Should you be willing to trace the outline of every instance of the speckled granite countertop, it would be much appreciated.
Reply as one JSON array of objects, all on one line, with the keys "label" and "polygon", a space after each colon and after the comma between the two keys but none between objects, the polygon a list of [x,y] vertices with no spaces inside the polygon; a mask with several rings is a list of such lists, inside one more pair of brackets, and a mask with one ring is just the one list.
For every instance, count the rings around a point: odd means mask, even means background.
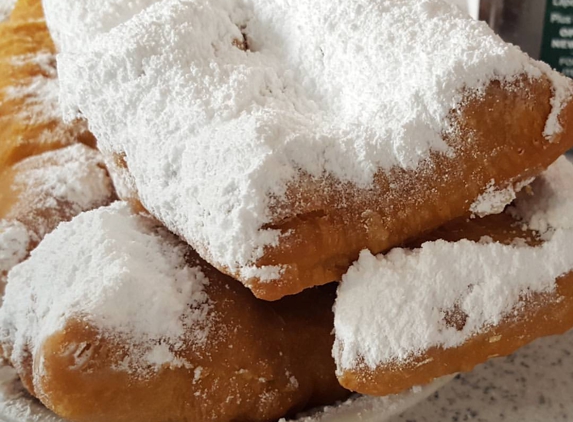
[{"label": "speckled granite countertop", "polygon": [[573,330],[565,335],[541,339],[522,349],[510,357],[496,359],[478,367],[472,373],[460,375],[425,401],[412,408],[400,417],[393,419],[392,422],[460,422],[464,421],[489,422],[501,421],[518,422],[538,422],[573,421]]}]

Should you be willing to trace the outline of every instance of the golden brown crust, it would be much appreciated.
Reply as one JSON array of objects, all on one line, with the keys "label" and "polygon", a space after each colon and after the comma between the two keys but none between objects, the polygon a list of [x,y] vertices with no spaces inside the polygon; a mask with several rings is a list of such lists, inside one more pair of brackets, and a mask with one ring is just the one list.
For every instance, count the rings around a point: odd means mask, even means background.
[{"label": "golden brown crust", "polygon": [[37,0],[18,0],[15,5],[10,16],[10,22],[17,22],[39,20],[44,20],[44,15],[42,2]]},{"label": "golden brown crust", "polygon": [[[74,144],[81,143],[91,148],[95,147],[95,138],[87,130],[85,123],[79,121],[69,125],[56,116],[44,113],[45,108],[49,109],[58,105],[49,102],[56,99],[35,98],[35,92],[31,88],[36,83],[44,84],[55,83],[56,77],[54,47],[43,18],[41,0],[18,0],[9,21],[0,24],[0,220],[23,223],[30,236],[28,252],[35,247],[44,235],[54,229],[60,222],[69,220],[81,210],[68,201],[53,197],[52,206],[47,207],[39,203],[37,196],[43,182],[27,183],[25,179],[29,173],[47,166],[64,166],[55,157],[44,154]],[[110,184],[108,198],[101,198],[91,205],[95,207],[108,204],[116,198]],[[0,291],[3,291],[6,269],[0,269]],[[24,89],[25,95],[10,95],[11,89]],[[96,163],[90,163],[89,172],[95,169]],[[39,55],[44,55],[43,60],[35,60]]]},{"label": "golden brown crust", "polygon": [[[190,367],[164,368],[141,377],[113,368],[120,366],[127,353],[127,343],[107,337],[92,326],[77,320],[69,320],[65,328],[48,338],[34,357],[34,365],[28,366],[24,379],[35,379],[35,388],[30,390],[56,413],[74,422],[128,422],[139,420],[150,422],[190,420],[203,421],[271,421],[313,405],[324,405],[346,398],[350,393],[339,385],[334,374],[334,362],[331,357],[333,316],[331,309],[334,299],[335,285],[311,290],[296,297],[270,304],[255,299],[249,291],[234,280],[219,273],[207,264],[192,257],[193,264],[199,263],[210,281],[207,292],[213,304],[215,319],[205,350],[190,345],[185,351],[175,353],[177,357],[187,362]],[[78,366],[77,355],[87,356]],[[35,378],[31,376],[33,366],[36,372]],[[194,372],[200,367],[200,377]],[[38,362],[42,362],[41,372]]]},{"label": "golden brown crust", "polygon": [[[0,169],[4,169],[32,155],[36,155],[74,143],[81,142],[91,147],[95,147],[95,139],[87,130],[84,123],[66,125],[58,117],[34,118],[30,113],[29,95],[21,96],[9,95],[9,89],[16,87],[27,87],[37,79],[55,80],[55,48],[42,16],[41,1],[35,0],[20,0],[17,4],[10,20],[0,24],[0,140]],[[39,54],[46,55],[46,64],[29,59]]]},{"label": "golden brown crust", "polygon": [[551,143],[542,136],[551,111],[552,85],[548,79],[521,80],[508,87],[498,82],[491,83],[482,97],[468,99],[465,106],[451,113],[459,128],[459,135],[445,137],[454,152],[453,157],[436,153],[416,171],[395,169],[389,173],[379,173],[376,177],[375,188],[366,191],[331,180],[316,181],[308,178],[291,188],[285,208],[289,214],[294,208],[295,217],[286,218],[271,226],[283,233],[279,246],[265,250],[265,256],[257,262],[257,266],[280,265],[285,269],[279,281],[264,282],[254,279],[243,280],[253,291],[257,297],[267,300],[275,300],[285,295],[294,294],[310,286],[324,284],[340,278],[363,249],[368,249],[374,253],[380,253],[454,219],[469,214],[470,207],[493,180],[495,189],[502,189],[512,186],[539,174],[573,145],[573,104],[569,103],[559,117],[564,130]]},{"label": "golden brown crust", "polygon": [[[471,371],[475,366],[491,358],[508,355],[537,338],[564,333],[573,327],[573,271],[559,278],[556,282],[556,289],[553,293],[533,294],[524,298],[519,311],[503,320],[500,324],[474,336],[459,347],[446,349],[435,347],[403,366],[381,366],[374,370],[358,367],[352,370],[346,370],[338,377],[341,384],[347,388],[361,393],[380,396],[397,393],[416,385],[425,385],[442,376],[454,373]],[[500,214],[481,219],[468,221],[464,219],[450,223],[443,228],[413,243],[414,247],[425,241],[443,238],[449,241],[456,241],[462,239],[478,240],[483,236],[488,236],[496,241],[509,244],[517,238],[525,239],[529,245],[536,246],[542,243],[538,238],[535,232],[522,230],[508,214]]]}]

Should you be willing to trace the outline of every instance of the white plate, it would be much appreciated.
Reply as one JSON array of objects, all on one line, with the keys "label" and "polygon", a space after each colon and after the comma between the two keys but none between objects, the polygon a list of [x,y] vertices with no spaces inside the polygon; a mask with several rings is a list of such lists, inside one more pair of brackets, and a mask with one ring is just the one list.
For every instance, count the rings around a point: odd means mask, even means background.
[{"label": "white plate", "polygon": [[451,421],[498,422],[544,422],[573,421],[573,330],[565,335],[540,339],[509,357],[496,359],[480,366],[471,373],[459,376],[427,400],[410,409],[402,416],[391,420],[391,422],[442,422]]}]

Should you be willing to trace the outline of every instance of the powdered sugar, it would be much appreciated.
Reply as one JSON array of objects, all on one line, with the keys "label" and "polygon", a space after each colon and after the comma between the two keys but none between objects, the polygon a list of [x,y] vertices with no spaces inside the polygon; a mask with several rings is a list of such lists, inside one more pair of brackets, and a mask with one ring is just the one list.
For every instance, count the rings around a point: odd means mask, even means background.
[{"label": "powdered sugar", "polygon": [[[107,0],[103,1],[99,0],[66,1],[56,0],[44,0],[43,5],[51,35],[58,49],[63,51],[82,50],[100,34],[107,32],[130,18],[148,6],[159,0]],[[81,22],[81,26],[77,25]]]},{"label": "powdered sugar", "polygon": [[[556,81],[555,116],[570,93],[569,81],[551,73],[547,66],[531,61],[515,47],[504,44],[484,23],[475,22],[454,7],[437,0],[397,0],[350,2],[339,0],[298,0],[296,6],[284,1],[175,1],[142,2],[124,13],[110,0],[98,3],[99,11],[70,0],[46,0],[49,27],[71,39],[84,30],[83,17],[93,37],[88,47],[77,48],[63,41],[59,64],[63,103],[68,117],[76,117],[78,111],[87,117],[105,153],[124,154],[144,207],[215,263],[235,270],[247,266],[263,255],[264,247],[278,242],[279,232],[261,227],[274,222],[272,208],[284,198],[287,187],[303,173],[319,178],[330,176],[368,188],[375,173],[396,166],[413,169],[432,152],[452,153],[442,138],[443,133],[454,130],[446,116],[460,103],[464,88],[479,92],[493,79],[510,82],[520,75],[536,78],[549,73]],[[272,268],[269,277],[276,277],[281,268]],[[559,131],[555,122],[547,133]]]},{"label": "powdered sugar", "polygon": [[16,105],[9,115],[0,116],[0,120],[18,120],[20,125],[34,126],[54,122],[59,122],[51,127],[45,127],[42,132],[36,135],[35,142],[40,143],[44,141],[53,142],[55,138],[62,144],[71,144],[77,141],[77,135],[87,130],[84,123],[76,121],[71,125],[65,125],[60,122],[62,116],[59,101],[59,86],[56,69],[56,59],[54,53],[47,51],[17,56],[10,58],[10,64],[14,67],[16,72],[22,72],[18,67],[32,66],[33,76],[21,79],[18,84],[6,87],[1,92],[2,96],[0,101],[5,102],[13,101]]},{"label": "powdered sugar", "polygon": [[0,286],[3,286],[5,277],[10,269],[25,258],[28,252],[28,246],[30,242],[30,236],[26,227],[21,223],[17,221],[10,221],[0,220]]},{"label": "powdered sugar", "polygon": [[35,209],[48,208],[56,208],[60,202],[65,202],[75,214],[102,204],[112,196],[112,189],[111,182],[104,167],[100,153],[81,144],[76,144],[60,149],[47,152],[20,162],[14,168],[17,173],[14,182],[14,188],[22,192],[25,196],[25,200],[28,206],[32,205]]},{"label": "powdered sugar", "polygon": [[122,202],[111,206],[84,213],[67,223],[63,223],[43,240],[26,261],[13,268],[9,275],[4,304],[0,312],[1,331],[5,344],[13,344],[10,359],[18,368],[28,347],[32,354],[41,343],[71,319],[83,320],[100,329],[103,336],[117,336],[134,345],[124,369],[137,370],[143,365],[175,364],[172,354],[156,349],[161,340],[166,340],[173,350],[193,344],[200,346],[204,343],[209,326],[206,316],[210,308],[208,298],[203,288],[208,281],[199,268],[189,267],[185,261],[185,247],[171,235],[146,217],[136,215]]},{"label": "powdered sugar", "polygon": [[513,186],[511,185],[504,189],[497,189],[496,187],[495,180],[492,180],[483,194],[478,197],[475,202],[471,205],[470,210],[474,215],[481,217],[493,214],[498,214],[504,211],[505,207],[515,199],[518,192],[533,181],[533,177]]},{"label": "powdered sugar", "polygon": [[[404,363],[433,346],[448,348],[457,346],[486,327],[497,323],[517,306],[522,295],[534,292],[551,292],[555,287],[555,279],[573,269],[573,221],[571,217],[573,196],[573,166],[564,157],[548,169],[533,185],[535,196],[519,198],[514,212],[531,226],[547,229],[545,243],[535,248],[521,244],[477,243],[466,240],[450,243],[443,241],[427,242],[418,250],[395,249],[385,256],[374,257],[369,251],[363,251],[360,258],[343,278],[335,307],[336,344],[334,353],[339,369],[355,368],[359,359],[369,368],[392,363]],[[468,316],[463,328],[448,325],[445,320],[445,314],[458,310]]]},{"label": "powdered sugar", "polygon": [[4,100],[24,98],[26,101],[26,108],[16,115],[18,118],[28,120],[30,124],[35,124],[55,119],[61,118],[61,112],[59,106],[59,85],[56,77],[55,56],[49,52],[39,52],[41,53],[12,57],[11,64],[15,67],[19,67],[30,64],[37,65],[43,73],[30,79],[25,79],[21,85],[9,86],[3,90]]},{"label": "powdered sugar", "polygon": [[14,6],[15,0],[0,0],[0,22],[6,20],[9,16]]},{"label": "powdered sugar", "polygon": [[569,228],[573,228],[573,172],[571,170],[566,158],[562,157],[559,161],[547,170],[542,177],[537,179],[532,186],[535,196],[525,194],[519,195],[519,200],[514,207],[509,210],[512,214],[525,220],[530,228],[544,234],[554,228],[564,227]]},{"label": "powdered sugar", "polygon": [[571,89],[565,89],[564,85],[565,82],[561,74],[554,72],[547,72],[548,76],[554,85],[553,96],[551,99],[552,110],[546,122],[543,134],[546,139],[550,141],[558,134],[562,131],[562,127],[559,118],[560,113],[563,106],[571,97]]},{"label": "powdered sugar", "polygon": [[470,211],[477,216],[482,217],[492,214],[502,213],[506,206],[514,200],[516,196],[516,194],[512,186],[501,190],[497,189],[495,185],[495,181],[492,180],[483,194],[479,196],[471,206]]},{"label": "powdered sugar", "polygon": [[11,222],[0,220],[0,272],[7,271],[23,259],[27,252],[26,249],[29,242],[30,241],[28,232],[25,226],[18,222]]}]

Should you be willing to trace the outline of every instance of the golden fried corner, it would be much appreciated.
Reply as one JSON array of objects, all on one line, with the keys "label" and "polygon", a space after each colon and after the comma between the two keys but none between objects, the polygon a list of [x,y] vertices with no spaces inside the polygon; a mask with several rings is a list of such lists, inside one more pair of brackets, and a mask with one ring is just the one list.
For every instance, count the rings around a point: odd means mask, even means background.
[{"label": "golden fried corner", "polygon": [[[473,336],[460,346],[449,348],[431,347],[422,354],[414,357],[405,364],[387,364],[373,369],[357,361],[356,368],[339,370],[339,382],[348,389],[370,395],[381,396],[400,393],[414,385],[425,385],[440,377],[461,372],[470,372],[476,366],[493,358],[507,356],[538,338],[562,334],[573,328],[573,270],[555,279],[555,290],[548,292],[525,294],[515,310],[503,318],[498,324],[485,328],[479,333]],[[538,233],[530,230],[523,231],[508,214],[502,214],[469,221],[465,219],[452,223],[423,239],[445,239],[449,242],[456,242],[462,239],[471,239],[477,242],[485,236],[504,244],[512,244],[517,239],[524,240],[533,247],[538,247],[544,243],[539,240]],[[455,320],[463,323],[464,317]]]}]

